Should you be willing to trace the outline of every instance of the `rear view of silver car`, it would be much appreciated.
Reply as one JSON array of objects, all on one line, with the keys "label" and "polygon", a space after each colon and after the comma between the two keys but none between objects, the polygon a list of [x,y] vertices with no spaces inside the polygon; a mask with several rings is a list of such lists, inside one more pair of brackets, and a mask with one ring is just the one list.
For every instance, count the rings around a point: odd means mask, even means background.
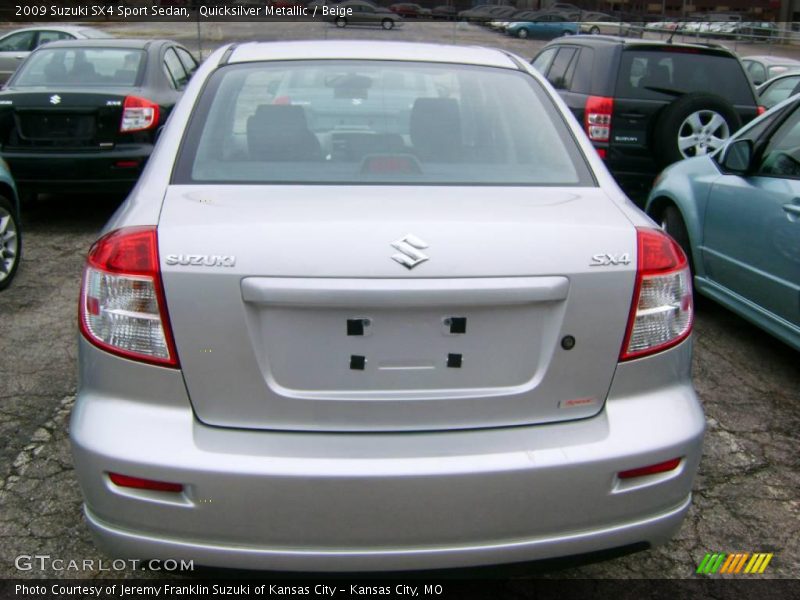
[{"label": "rear view of silver car", "polygon": [[80,298],[80,391],[71,426],[75,464],[85,499],[85,516],[99,544],[115,557],[192,558],[199,564],[266,569],[354,571],[453,567],[530,560],[668,540],[680,525],[690,503],[692,481],[700,458],[704,420],[690,380],[692,301],[689,267],[681,249],[623,196],[554,90],[521,60],[496,50],[394,43],[295,42],[224,47],[204,62],[176,107],[140,182],[89,253]]}]

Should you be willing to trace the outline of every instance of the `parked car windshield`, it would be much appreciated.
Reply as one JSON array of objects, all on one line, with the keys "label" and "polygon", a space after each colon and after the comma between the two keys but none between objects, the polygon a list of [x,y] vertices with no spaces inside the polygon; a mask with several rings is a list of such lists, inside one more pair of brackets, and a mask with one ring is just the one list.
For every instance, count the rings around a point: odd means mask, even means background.
[{"label": "parked car windshield", "polygon": [[71,47],[63,48],[42,49],[34,53],[23,65],[12,83],[16,87],[26,87],[54,85],[74,87],[98,85],[107,86],[134,86],[137,80],[137,76],[145,54],[142,50],[113,48],[90,48]]},{"label": "parked car windshield", "polygon": [[698,49],[678,47],[666,50],[660,48],[630,50],[623,52],[619,73],[617,96],[624,98],[656,100],[672,100],[679,94],[698,92],[703,93],[712,92],[725,98],[735,105],[755,105],[753,91],[739,63],[733,57],[711,54]]},{"label": "parked car windshield", "polygon": [[258,63],[233,65],[218,70],[209,81],[190,124],[176,172],[175,183],[232,182],[277,183],[560,185],[594,185],[587,165],[559,112],[541,85],[527,74],[506,69],[445,64],[378,61],[328,61]]}]

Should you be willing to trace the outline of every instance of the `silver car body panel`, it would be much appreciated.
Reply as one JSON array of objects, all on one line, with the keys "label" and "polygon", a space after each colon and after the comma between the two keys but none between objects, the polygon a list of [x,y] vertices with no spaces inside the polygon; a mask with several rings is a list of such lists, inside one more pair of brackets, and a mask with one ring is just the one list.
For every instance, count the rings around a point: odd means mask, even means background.
[{"label": "silver car body panel", "polygon": [[[194,418],[180,372],[117,359],[81,340],[81,390],[70,428],[80,484],[86,497],[87,519],[98,542],[113,556],[194,559],[200,564],[286,570],[363,570],[440,568],[526,560],[580,553],[639,542],[661,544],[676,532],[687,510],[693,475],[700,458],[704,418],[691,384],[689,369],[690,340],[665,353],[619,365],[604,410],[593,418],[567,423],[451,432],[350,434],[249,431],[205,426]],[[180,495],[117,488],[102,474],[109,471],[184,483],[186,491]],[[681,456],[684,460],[676,471],[632,480],[618,480],[616,472]]]},{"label": "silver car body panel", "polygon": [[[654,226],[619,190],[566,106],[532,67],[497,50],[396,44],[302,42],[220,48],[203,63],[174,110],[139,183],[105,229],[157,224],[165,293],[182,369],[151,366],[114,356],[80,339],[80,388],[69,431],[89,525],[101,546],[114,556],[194,559],[199,564],[266,569],[354,571],[453,567],[561,556],[637,543],[661,544],[674,534],[688,509],[693,477],[700,459],[705,420],[690,381],[691,340],[646,358],[618,363],[635,277],[635,263],[591,267],[592,255],[636,253],[636,226]],[[368,186],[171,186],[172,167],[197,97],[206,79],[222,60],[317,59],[322,56],[465,62],[526,71],[546,87],[595,176],[597,188]],[[424,242],[427,260],[410,270],[392,259],[394,242],[409,235]],[[108,472],[183,484],[182,494],[116,487]],[[621,481],[618,472],[677,458],[683,459],[673,471]],[[166,255],[235,256],[223,266],[167,264]],[[467,315],[467,333],[455,340],[443,318]],[[348,318],[369,318],[366,336],[344,335]],[[368,368],[352,373],[345,359],[365,346]],[[441,367],[444,353],[462,353],[462,369]],[[559,344],[565,334],[577,338],[571,351]]]},{"label": "silver car body panel", "polygon": [[[236,266],[223,268],[162,263],[162,276],[177,347],[194,410],[204,423],[223,426],[310,430],[409,430],[497,426],[580,418],[598,413],[608,390],[624,335],[635,275],[635,264],[591,268],[591,256],[601,252],[636,254],[636,231],[597,188],[506,188],[492,200],[489,220],[485,188],[390,186],[173,186],[168,189],[159,224],[160,256],[197,253],[236,256]],[[411,271],[393,261],[391,243],[408,231],[425,240],[430,260]],[[347,319],[369,319],[365,336],[347,336]],[[466,318],[466,334],[451,334],[444,322],[451,317]],[[352,354],[367,358],[363,371],[348,367]],[[578,343],[568,352],[559,346],[564,335],[573,335]],[[463,356],[460,369],[446,366],[451,352]]]},{"label": "silver car body panel", "polygon": [[[0,41],[14,35],[26,32],[34,32],[34,36],[38,32],[51,32],[67,34],[74,39],[84,39],[87,37],[83,31],[92,28],[74,26],[66,26],[53,23],[45,25],[34,27],[14,29],[0,36]],[[0,51],[0,84],[5,83],[15,72],[22,63],[32,52],[27,50],[21,51]]]}]

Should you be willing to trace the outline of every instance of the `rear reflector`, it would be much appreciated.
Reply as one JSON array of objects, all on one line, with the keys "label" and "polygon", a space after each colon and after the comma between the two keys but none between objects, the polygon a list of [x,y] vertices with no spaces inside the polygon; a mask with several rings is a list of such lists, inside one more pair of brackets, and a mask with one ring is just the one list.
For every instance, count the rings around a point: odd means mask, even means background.
[{"label": "rear reflector", "polygon": [[164,366],[177,367],[178,363],[165,303],[160,273],[155,227],[133,227],[113,231],[96,242],[90,250],[85,268],[79,308],[79,324],[81,332],[88,341],[105,350],[126,358]]},{"label": "rear reflector", "polygon": [[618,479],[627,479],[639,477],[671,471],[677,468],[681,461],[681,458],[675,458],[664,462],[620,472],[618,474]]},{"label": "rear reflector", "polygon": [[767,109],[766,108],[766,107],[759,105],[757,108],[757,115],[759,116],[765,113]]},{"label": "rear reflector", "polygon": [[589,96],[586,101],[585,106],[584,123],[587,134],[592,141],[601,142],[608,142],[610,138],[610,133],[614,102],[613,98],[597,96]]},{"label": "rear reflector", "polygon": [[600,158],[605,160],[607,156],[607,150],[604,148],[597,148],[596,151]]},{"label": "rear reflector", "polygon": [[657,229],[637,228],[638,255],[637,275],[627,329],[619,360],[629,360],[662,351],[679,343],[691,333],[693,319],[693,310],[691,274],[687,259],[680,247],[671,237]]},{"label": "rear reflector", "polygon": [[179,493],[183,491],[183,485],[178,483],[173,483],[151,480],[114,473],[108,473],[110,480],[116,485],[120,487]]},{"label": "rear reflector", "polygon": [[136,168],[141,164],[140,161],[132,160],[121,160],[114,162],[114,166],[118,168]]},{"label": "rear reflector", "polygon": [[120,128],[120,132],[124,133],[147,130],[157,126],[159,119],[159,105],[147,99],[135,96],[129,96],[125,98],[123,105],[123,113]]}]

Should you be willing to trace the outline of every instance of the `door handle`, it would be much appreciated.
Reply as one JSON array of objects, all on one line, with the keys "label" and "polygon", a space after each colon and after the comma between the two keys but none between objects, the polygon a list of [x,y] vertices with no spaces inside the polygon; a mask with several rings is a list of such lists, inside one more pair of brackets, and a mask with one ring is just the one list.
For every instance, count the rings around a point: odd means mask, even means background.
[{"label": "door handle", "polygon": [[27,56],[25,55],[15,55],[15,57],[14,58],[18,60],[22,60]]},{"label": "door handle", "polygon": [[794,222],[798,219],[800,219],[800,204],[784,204],[782,207],[787,214],[790,221]]}]

